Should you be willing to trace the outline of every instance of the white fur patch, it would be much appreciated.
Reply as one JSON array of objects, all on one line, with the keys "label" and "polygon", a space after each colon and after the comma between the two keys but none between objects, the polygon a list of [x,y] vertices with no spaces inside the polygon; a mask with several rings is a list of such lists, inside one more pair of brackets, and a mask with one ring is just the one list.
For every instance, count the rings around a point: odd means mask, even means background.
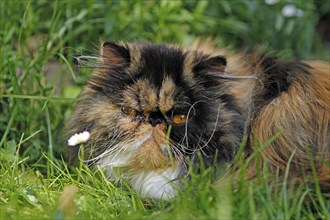
[{"label": "white fur patch", "polygon": [[133,188],[136,191],[143,197],[155,199],[159,199],[168,200],[176,195],[177,195],[178,180],[177,179],[180,173],[180,168],[168,168],[162,172],[148,171],[139,171],[135,173],[125,173],[121,172],[120,168],[128,165],[131,159],[131,153],[138,149],[144,142],[151,138],[149,134],[147,137],[130,145],[126,145],[116,152],[109,154],[105,153],[102,155],[98,155],[99,159],[97,163],[104,172],[110,181],[114,181],[120,179],[122,179],[130,184]]},{"label": "white fur patch", "polygon": [[178,192],[178,177],[180,173],[180,169],[176,168],[168,168],[168,169],[160,173],[154,171],[140,172],[135,174],[128,178],[131,185],[142,197],[150,198],[155,199],[159,199],[168,200],[176,196]]},{"label": "white fur patch", "polygon": [[96,163],[102,167],[122,167],[127,165],[130,159],[131,153],[135,151],[136,150],[148,140],[151,138],[151,134],[149,135],[148,135],[142,140],[137,141],[130,144],[124,145],[123,146],[117,145],[116,145],[111,148],[118,149],[116,152],[112,152],[110,153],[106,151],[95,158],[93,159],[98,159],[100,160]]}]

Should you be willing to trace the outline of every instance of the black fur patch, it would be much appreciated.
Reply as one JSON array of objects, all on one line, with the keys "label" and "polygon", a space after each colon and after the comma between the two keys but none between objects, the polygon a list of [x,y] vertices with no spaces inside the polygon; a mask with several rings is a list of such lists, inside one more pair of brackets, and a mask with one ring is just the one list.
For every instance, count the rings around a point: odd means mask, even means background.
[{"label": "black fur patch", "polygon": [[297,73],[305,74],[309,74],[308,66],[307,65],[297,61],[293,62],[283,62],[279,61],[276,57],[264,57],[261,64],[264,70],[264,75],[262,76],[264,85],[263,98],[265,100],[269,100],[277,97],[283,92],[287,92],[289,88]]},{"label": "black fur patch", "polygon": [[160,88],[164,78],[168,75],[176,84],[180,84],[182,81],[182,73],[183,69],[184,55],[180,48],[171,48],[165,45],[148,45],[143,48],[141,55],[141,59],[142,66],[139,72],[137,78],[142,77],[149,80],[156,88]]}]

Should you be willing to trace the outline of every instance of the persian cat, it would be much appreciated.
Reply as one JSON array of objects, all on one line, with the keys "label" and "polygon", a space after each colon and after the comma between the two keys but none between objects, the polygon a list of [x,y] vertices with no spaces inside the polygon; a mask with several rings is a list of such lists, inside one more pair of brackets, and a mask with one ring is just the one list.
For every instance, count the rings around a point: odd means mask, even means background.
[{"label": "persian cat", "polygon": [[[217,50],[208,42],[199,42],[188,48],[165,44],[156,45],[148,42],[118,43],[104,42],[95,69],[78,101],[73,115],[67,127],[67,137],[87,130],[90,134],[90,139],[84,145],[84,152],[89,157],[85,160],[91,167],[100,166],[110,181],[120,178],[126,181],[143,197],[168,200],[176,195],[180,189],[180,179],[187,174],[189,166],[196,166],[200,163],[219,169],[225,163],[232,163],[243,138],[248,137],[244,148],[247,156],[253,153],[256,148],[256,141],[263,143],[277,135],[277,138],[260,151],[257,164],[252,160],[248,170],[249,178],[254,177],[256,170],[266,163],[270,171],[284,173],[290,157],[293,156],[290,165],[290,176],[301,177],[305,174],[312,173],[310,154],[314,160],[317,177],[323,190],[329,191],[330,183],[329,159],[330,155],[330,99],[330,82],[329,63],[321,61],[282,61],[275,57],[252,52],[225,57],[221,50]],[[79,146],[68,146],[69,160],[74,162],[79,156]]]}]

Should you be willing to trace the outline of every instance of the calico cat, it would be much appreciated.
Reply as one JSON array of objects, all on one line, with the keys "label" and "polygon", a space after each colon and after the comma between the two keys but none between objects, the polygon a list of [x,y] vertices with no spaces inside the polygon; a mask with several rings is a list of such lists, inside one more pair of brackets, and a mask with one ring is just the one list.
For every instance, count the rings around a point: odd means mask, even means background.
[{"label": "calico cat", "polygon": [[[78,101],[75,111],[67,127],[67,137],[83,131],[90,131],[90,139],[84,146],[84,152],[89,154],[86,161],[91,167],[100,166],[111,182],[119,177],[130,184],[143,197],[167,200],[175,196],[180,188],[180,179],[187,174],[189,165],[194,166],[201,162],[198,158],[199,153],[205,165],[220,167],[225,163],[232,163],[244,136],[248,139],[245,147],[247,156],[255,150],[255,140],[264,142],[282,132],[278,137],[261,151],[258,163],[251,162],[249,169],[249,178],[253,177],[257,169],[266,162],[271,171],[284,172],[291,155],[290,174],[298,178],[312,170],[309,153],[313,156],[319,181],[323,190],[329,191],[330,125],[330,82],[329,63],[321,61],[281,61],[275,57],[267,56],[253,52],[240,55],[231,55],[227,58],[208,42],[200,41],[188,48],[164,44],[157,45],[146,42],[121,43],[105,42],[101,45],[101,53],[94,71]],[[68,146],[70,163],[79,157],[79,146]]]}]

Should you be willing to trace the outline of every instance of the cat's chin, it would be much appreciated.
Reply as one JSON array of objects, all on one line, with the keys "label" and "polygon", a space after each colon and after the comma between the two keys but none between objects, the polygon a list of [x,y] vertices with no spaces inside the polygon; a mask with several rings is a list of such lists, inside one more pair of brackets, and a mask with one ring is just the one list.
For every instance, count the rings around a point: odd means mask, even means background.
[{"label": "cat's chin", "polygon": [[104,172],[110,181],[115,181],[122,180],[130,184],[131,187],[144,198],[168,200],[176,196],[178,191],[179,177],[182,169],[179,161],[171,161],[167,153],[167,148],[166,144],[159,144],[155,139],[153,134],[145,136],[142,140],[137,141],[127,146],[122,146],[125,150],[117,152],[113,154],[105,154],[99,159],[97,163]]},{"label": "cat's chin", "polygon": [[172,167],[160,172],[154,171],[140,171],[130,175],[132,176],[123,177],[128,179],[128,181],[135,191],[139,193],[142,197],[147,198],[155,199],[170,200],[178,194],[179,186],[179,182],[178,178],[180,174],[180,168],[172,168]]},{"label": "cat's chin", "polygon": [[124,167],[118,167],[111,166],[104,164],[100,164],[107,177],[111,181],[124,181],[130,185],[134,190],[144,198],[168,200],[174,197],[178,194],[179,186],[179,178],[181,171],[181,166],[179,165],[157,170],[145,169],[140,168],[135,170],[128,170]]}]

